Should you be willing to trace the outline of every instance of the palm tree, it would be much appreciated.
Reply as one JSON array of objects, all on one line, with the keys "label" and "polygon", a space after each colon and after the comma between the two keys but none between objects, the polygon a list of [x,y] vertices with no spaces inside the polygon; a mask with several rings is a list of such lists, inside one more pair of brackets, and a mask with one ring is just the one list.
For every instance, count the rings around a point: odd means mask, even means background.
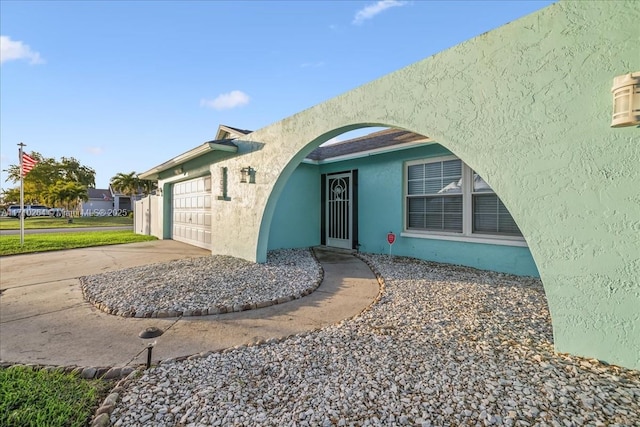
[{"label": "palm tree", "polygon": [[133,197],[139,193],[140,181],[137,176],[135,170],[127,174],[123,173],[119,173],[112,177],[110,181],[110,185],[114,190],[123,194],[130,197],[133,203]]},{"label": "palm tree", "polygon": [[62,200],[68,205],[73,205],[74,209],[78,209],[80,205],[80,202],[84,201],[84,202],[88,201],[88,192],[86,186],[76,182],[67,182],[65,185],[65,190],[63,194],[66,198]]},{"label": "palm tree", "polygon": [[157,181],[148,180],[144,180],[140,179],[139,181],[141,192],[146,195],[148,195],[152,193],[156,190],[157,190]]},{"label": "palm tree", "polygon": [[53,185],[48,188],[47,195],[47,199],[50,204],[62,203],[67,211],[77,210],[81,201],[87,201],[88,199],[87,187],[79,183],[59,180]]}]

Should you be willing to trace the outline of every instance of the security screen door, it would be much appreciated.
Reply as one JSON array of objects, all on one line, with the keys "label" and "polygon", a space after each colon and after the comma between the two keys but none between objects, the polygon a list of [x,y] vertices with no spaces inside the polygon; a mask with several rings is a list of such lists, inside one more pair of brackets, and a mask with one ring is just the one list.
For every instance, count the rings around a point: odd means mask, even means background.
[{"label": "security screen door", "polygon": [[327,246],[351,249],[352,245],[352,174],[350,172],[331,175],[327,175],[326,180],[326,186],[327,190],[326,195],[326,242]]}]

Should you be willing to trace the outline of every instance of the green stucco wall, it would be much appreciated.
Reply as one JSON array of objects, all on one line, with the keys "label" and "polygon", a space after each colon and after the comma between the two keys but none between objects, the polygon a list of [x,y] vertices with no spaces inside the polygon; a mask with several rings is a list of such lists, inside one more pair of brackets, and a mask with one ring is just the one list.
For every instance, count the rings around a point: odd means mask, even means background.
[{"label": "green stucco wall", "polygon": [[614,76],[640,70],[640,1],[594,1],[586,2],[561,2],[271,125],[248,136],[246,155],[222,162],[233,171],[250,164],[257,169],[255,185],[234,184],[230,189],[232,202],[215,204],[214,252],[260,261],[265,261],[270,225],[277,199],[291,173],[309,151],[334,136],[350,129],[376,124],[407,129],[434,138],[487,179],[517,221],[526,238],[544,284],[552,316],[556,349],[640,369],[640,214],[640,131],[637,127],[610,129],[612,99],[610,91]]},{"label": "green stucco wall", "polygon": [[[218,167],[218,163],[235,155],[235,153],[214,150],[191,160],[181,163],[176,164],[171,168],[160,173],[158,179],[158,188],[162,188],[162,195],[160,199],[160,208],[158,221],[162,222],[162,234],[155,237],[166,239],[171,239],[173,230],[172,212],[173,196],[172,198],[173,184],[211,174],[211,170]],[[218,195],[218,189],[214,184],[213,193],[214,196]],[[183,171],[180,173],[175,173],[179,169]]]}]

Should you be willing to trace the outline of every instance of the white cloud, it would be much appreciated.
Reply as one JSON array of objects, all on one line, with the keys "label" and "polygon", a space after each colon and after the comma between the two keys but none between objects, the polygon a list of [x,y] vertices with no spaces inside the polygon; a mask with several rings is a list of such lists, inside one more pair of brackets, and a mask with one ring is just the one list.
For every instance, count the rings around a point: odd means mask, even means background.
[{"label": "white cloud", "polygon": [[319,61],[317,62],[307,62],[300,65],[301,68],[317,68],[321,67],[325,65],[325,62],[323,61]]},{"label": "white cloud", "polygon": [[0,64],[8,61],[25,59],[29,60],[30,64],[41,64],[45,62],[41,57],[39,53],[32,51],[30,47],[22,42],[11,40],[11,38],[7,36],[0,36]]},{"label": "white cloud", "polygon": [[352,22],[353,24],[358,25],[362,24],[366,20],[370,19],[387,9],[394,7],[398,7],[406,5],[408,3],[405,1],[391,0],[380,0],[375,3],[365,7],[357,12]]},{"label": "white cloud", "polygon": [[212,100],[202,99],[199,104],[204,107],[212,108],[218,110],[222,110],[231,109],[245,105],[249,103],[250,98],[247,94],[239,90],[235,90],[228,93],[222,94]]},{"label": "white cloud", "polygon": [[95,155],[101,155],[104,151],[105,150],[101,147],[89,146],[91,147],[86,147],[85,150],[89,153]]},{"label": "white cloud", "polygon": [[332,138],[329,140],[320,145],[321,146],[326,146],[335,144],[341,142],[345,141],[344,140],[341,136],[337,136],[333,138]]}]

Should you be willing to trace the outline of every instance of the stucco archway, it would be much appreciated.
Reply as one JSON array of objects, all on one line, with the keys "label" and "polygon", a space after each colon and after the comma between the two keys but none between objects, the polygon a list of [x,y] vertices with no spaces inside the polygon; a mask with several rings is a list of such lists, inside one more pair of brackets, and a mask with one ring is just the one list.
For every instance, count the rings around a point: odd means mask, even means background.
[{"label": "stucco archway", "polygon": [[217,202],[214,210],[218,227],[213,231],[214,251],[261,262],[266,256],[263,228],[270,220],[269,199],[296,162],[321,141],[355,127],[383,124],[410,130],[439,140],[487,179],[511,211],[526,238],[542,278],[554,320],[554,336],[556,349],[640,369],[640,293],[637,279],[640,275],[637,210],[640,190],[629,185],[640,180],[638,132],[637,128],[610,129],[610,87],[613,76],[640,69],[636,42],[640,32],[635,22],[640,19],[640,6],[633,2],[561,2],[250,134],[240,145],[239,157],[211,167],[214,175],[219,165],[233,171],[249,165],[256,169],[256,185],[230,185],[231,202]]}]

